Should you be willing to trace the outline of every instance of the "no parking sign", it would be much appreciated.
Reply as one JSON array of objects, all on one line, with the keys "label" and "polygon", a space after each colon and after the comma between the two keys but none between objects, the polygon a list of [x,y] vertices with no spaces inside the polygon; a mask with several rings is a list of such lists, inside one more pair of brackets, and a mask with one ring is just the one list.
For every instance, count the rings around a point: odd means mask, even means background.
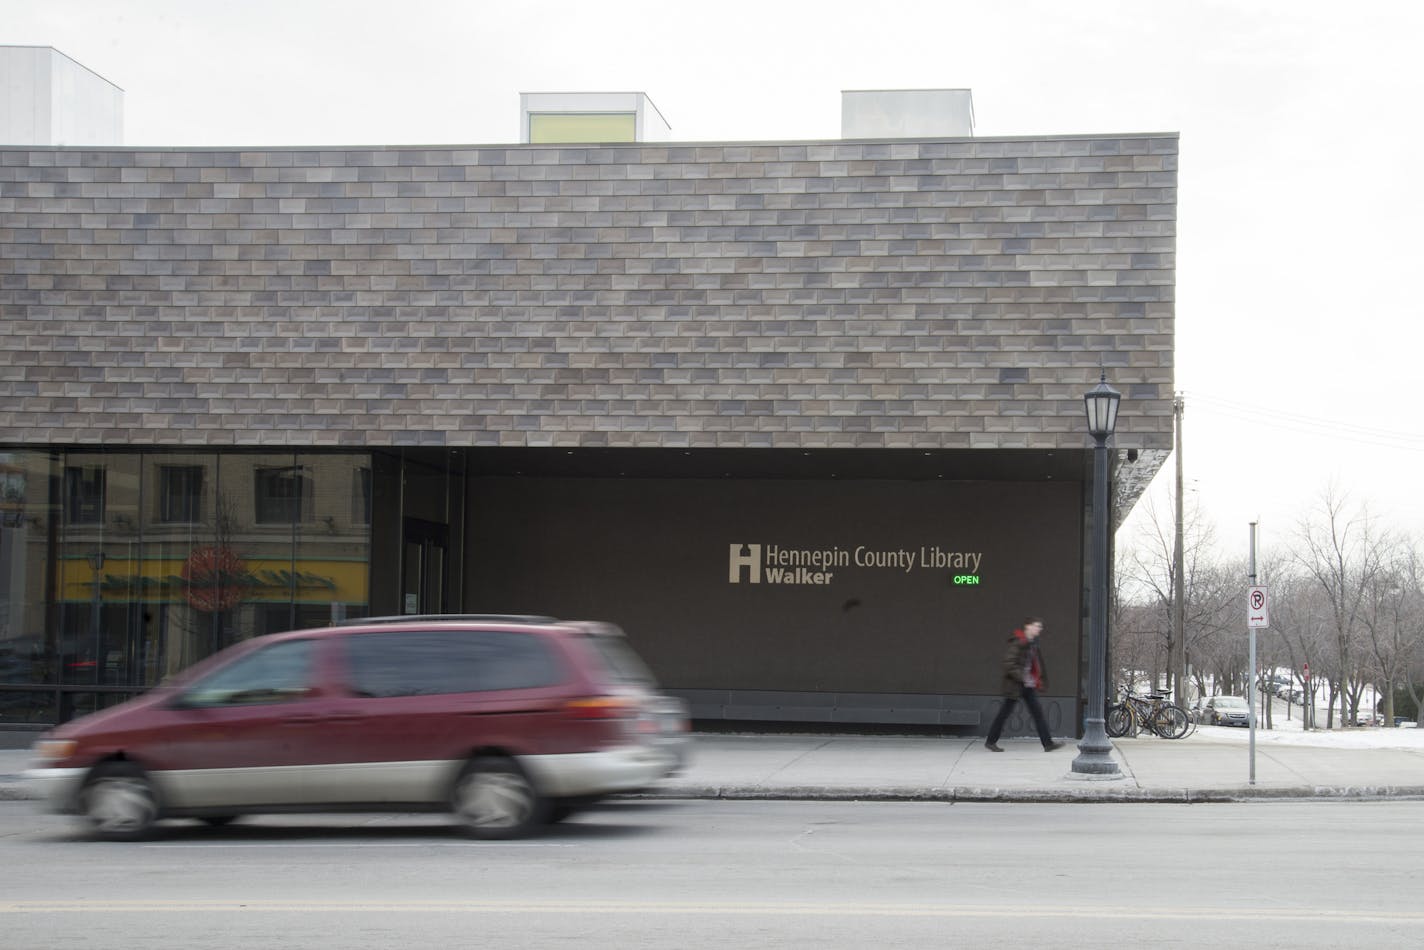
[{"label": "no parking sign", "polygon": [[1269,628],[1269,615],[1267,589],[1263,586],[1253,586],[1248,589],[1248,628]]}]

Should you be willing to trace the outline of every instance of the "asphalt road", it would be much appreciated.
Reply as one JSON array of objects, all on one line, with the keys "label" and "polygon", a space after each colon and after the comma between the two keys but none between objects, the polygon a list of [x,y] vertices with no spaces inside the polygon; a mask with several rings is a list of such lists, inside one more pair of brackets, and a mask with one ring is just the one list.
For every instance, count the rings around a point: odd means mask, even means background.
[{"label": "asphalt road", "polygon": [[1201,805],[642,801],[612,804],[577,817],[534,840],[484,844],[459,838],[438,816],[271,816],[220,829],[173,822],[165,838],[140,844],[102,844],[81,839],[68,819],[37,814],[31,802],[0,802],[0,944],[8,950],[44,948],[525,947],[709,948],[714,947],[1020,947],[1288,948],[1413,945],[1424,928],[1412,866],[1424,849],[1424,802],[1300,801]]}]

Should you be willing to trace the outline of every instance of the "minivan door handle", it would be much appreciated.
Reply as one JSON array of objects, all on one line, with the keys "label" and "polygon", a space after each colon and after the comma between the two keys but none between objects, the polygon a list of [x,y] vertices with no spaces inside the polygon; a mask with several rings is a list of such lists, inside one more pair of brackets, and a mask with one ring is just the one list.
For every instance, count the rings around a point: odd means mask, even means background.
[{"label": "minivan door handle", "polygon": [[284,726],[297,726],[310,725],[322,721],[324,717],[311,714],[298,715],[285,717],[280,723]]},{"label": "minivan door handle", "polygon": [[555,712],[562,708],[557,704],[552,705],[544,704],[517,706],[462,710],[458,714],[465,717],[481,717],[520,714]]},{"label": "minivan door handle", "polygon": [[323,714],[303,714],[286,717],[282,722],[283,725],[297,726],[310,725],[318,723],[339,723],[346,724],[365,721],[366,716],[353,713]]}]

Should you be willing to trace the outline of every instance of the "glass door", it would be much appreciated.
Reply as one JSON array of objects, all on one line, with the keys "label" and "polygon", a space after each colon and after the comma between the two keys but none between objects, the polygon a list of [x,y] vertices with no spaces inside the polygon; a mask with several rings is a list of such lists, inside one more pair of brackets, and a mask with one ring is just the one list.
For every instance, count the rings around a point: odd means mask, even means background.
[{"label": "glass door", "polygon": [[445,574],[448,537],[448,526],[413,518],[405,518],[404,526],[401,612],[406,615],[447,613]]}]

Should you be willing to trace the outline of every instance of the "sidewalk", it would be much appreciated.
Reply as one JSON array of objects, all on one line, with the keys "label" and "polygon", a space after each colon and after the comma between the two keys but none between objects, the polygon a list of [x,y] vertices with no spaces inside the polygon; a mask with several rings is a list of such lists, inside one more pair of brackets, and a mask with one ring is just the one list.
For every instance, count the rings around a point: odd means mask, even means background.
[{"label": "sidewalk", "polygon": [[[1070,767],[1078,752],[1074,743],[1046,754],[1035,739],[1002,740],[1003,753],[990,753],[979,738],[794,735],[697,735],[688,769],[642,794],[646,797],[711,799],[1086,802],[1195,802],[1302,798],[1375,799],[1424,798],[1424,735],[1403,737],[1385,747],[1316,745],[1258,732],[1254,786],[1250,781],[1250,761],[1245,731],[1207,727],[1180,741],[1145,738],[1114,740],[1120,779],[1074,776]],[[19,774],[29,765],[27,750],[0,750],[0,800],[29,798]]]},{"label": "sidewalk", "polygon": [[1250,756],[1244,734],[1218,738],[1201,729],[1186,739],[1175,741],[1151,738],[1113,740],[1121,778],[1083,777],[1070,771],[1078,750],[1073,742],[1049,754],[1033,739],[1002,740],[1003,753],[989,753],[981,739],[908,737],[699,735],[690,767],[684,774],[666,780],[647,794],[671,798],[853,799],[926,801],[1197,802],[1268,798],[1424,798],[1424,741],[1415,748],[1339,748],[1257,742],[1255,784],[1250,783]]}]

